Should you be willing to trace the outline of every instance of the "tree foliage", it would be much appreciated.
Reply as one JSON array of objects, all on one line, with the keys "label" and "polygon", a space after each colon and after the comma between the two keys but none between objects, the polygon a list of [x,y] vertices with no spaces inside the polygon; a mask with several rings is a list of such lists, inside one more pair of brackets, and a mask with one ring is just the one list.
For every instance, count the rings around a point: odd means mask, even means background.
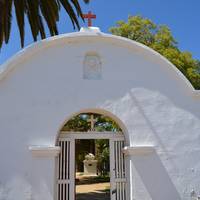
[{"label": "tree foliage", "polygon": [[107,131],[112,131],[114,132],[121,131],[121,128],[117,125],[115,121],[113,121],[110,117],[94,113],[82,113],[76,116],[75,116],[68,121],[67,122],[62,129],[62,131],[68,131],[83,132],[87,132],[91,130],[91,126],[89,121],[88,123],[88,118],[89,120],[92,114],[96,120],[96,122],[94,125],[94,131],[100,132]]},{"label": "tree foliage", "polygon": [[[13,11],[15,12],[17,23],[19,30],[21,41],[21,46],[24,47],[24,41],[25,33],[24,29],[25,23],[25,17],[27,17],[31,30],[34,41],[37,41],[37,37],[40,35],[42,39],[46,38],[46,32],[44,22],[46,23],[49,30],[51,36],[58,34],[57,22],[59,21],[59,13],[62,6],[66,12],[69,16],[74,28],[76,27],[79,28],[78,16],[82,17],[82,13],[80,5],[78,0],[0,0],[0,49],[3,43],[7,43],[9,42],[12,20]],[[84,0],[85,4],[89,2],[89,0]]]},{"label": "tree foliage", "polygon": [[98,162],[97,165],[98,163],[98,171],[101,176],[103,176],[108,175],[109,169],[109,154],[110,156],[109,149],[109,140],[105,139],[98,139],[96,140],[95,141],[96,154],[95,156]]},{"label": "tree foliage", "polygon": [[118,21],[115,27],[110,28],[110,31],[112,34],[128,38],[144,44],[150,47],[165,57],[170,61],[187,77],[194,87],[196,89],[200,89],[200,61],[193,59],[192,54],[186,51],[181,51],[178,47],[178,43],[173,36],[168,26],[162,25],[157,25],[149,19],[144,18],[140,16],[131,16],[128,18],[128,22],[122,21]]}]

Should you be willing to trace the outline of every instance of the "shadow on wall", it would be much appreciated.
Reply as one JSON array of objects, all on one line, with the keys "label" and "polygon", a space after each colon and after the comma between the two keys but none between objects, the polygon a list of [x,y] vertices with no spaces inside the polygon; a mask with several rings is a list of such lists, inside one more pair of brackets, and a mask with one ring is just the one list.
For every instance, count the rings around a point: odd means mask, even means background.
[{"label": "shadow on wall", "polygon": [[155,150],[152,154],[146,155],[135,155],[131,157],[131,161],[138,173],[142,181],[148,192],[153,200],[181,200],[180,196],[171,180],[165,168],[160,159],[158,154],[157,154]]},{"label": "shadow on wall", "polygon": [[[181,199],[181,198],[176,188],[170,178],[167,171],[162,163],[162,162],[159,156],[155,150],[153,154],[148,155],[138,156],[137,155],[132,157],[132,162],[148,192],[153,200],[177,200]],[[159,135],[149,120],[137,99],[133,94],[134,93],[129,93],[132,100],[139,110],[140,114],[144,117],[143,118],[154,134],[154,135],[161,146],[162,150],[163,150],[167,153],[165,146],[162,142],[158,135]]]},{"label": "shadow on wall", "polygon": [[[169,138],[171,138],[174,130],[178,131],[177,130],[176,123],[178,122],[182,124],[188,119],[188,115],[192,116],[186,112],[181,110],[175,106],[174,106],[172,102],[164,96],[158,92],[152,91],[147,90],[142,88],[136,88],[127,93],[125,96],[117,100],[113,101],[106,102],[102,107],[108,110],[113,113],[121,119],[128,128],[130,136],[131,145],[138,144],[154,144],[158,145],[158,149],[163,151],[167,157],[171,157],[168,153],[169,148],[174,149],[175,147],[174,143],[168,145]],[[138,173],[146,189],[153,200],[179,200],[181,199],[180,195],[177,190],[159,156],[156,151],[152,154],[148,155],[135,155],[131,157],[131,161]],[[177,170],[177,161],[176,163],[171,158],[168,162],[173,169],[173,170]],[[165,131],[169,126],[172,130],[166,136]],[[176,139],[176,143],[181,138],[180,134]],[[182,113],[183,119],[182,117],[180,121],[179,115]],[[181,127],[179,131],[184,131],[182,125]],[[180,147],[179,151],[182,152],[182,147]],[[175,116],[175,112],[176,113],[180,114]],[[160,126],[163,129],[159,130]]]}]

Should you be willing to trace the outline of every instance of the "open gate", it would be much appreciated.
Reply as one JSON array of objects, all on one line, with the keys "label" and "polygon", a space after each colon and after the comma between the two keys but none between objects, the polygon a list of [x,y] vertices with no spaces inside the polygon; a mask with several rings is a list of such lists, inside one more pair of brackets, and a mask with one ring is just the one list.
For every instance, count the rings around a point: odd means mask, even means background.
[{"label": "open gate", "polygon": [[124,147],[124,138],[122,137],[120,138],[115,138],[110,140],[110,176],[111,182],[111,200],[127,200],[126,187],[127,189],[126,182],[126,168],[124,155],[122,151]]},{"label": "open gate", "polygon": [[75,188],[75,150],[75,141],[70,139],[71,138],[59,138],[59,142],[58,143],[61,148],[61,151],[58,158],[57,177],[57,200],[74,200]]},{"label": "open gate", "polygon": [[91,133],[71,134],[61,134],[59,139],[58,144],[61,148],[61,151],[58,158],[57,165],[57,173],[56,200],[75,200],[75,139],[109,139],[110,153],[110,183],[111,187],[110,192],[110,200],[127,200],[127,194],[126,169],[125,160],[123,152],[124,144],[124,137],[120,132],[119,134],[115,132],[107,134],[108,133],[101,133],[93,132],[95,133],[89,132]]}]

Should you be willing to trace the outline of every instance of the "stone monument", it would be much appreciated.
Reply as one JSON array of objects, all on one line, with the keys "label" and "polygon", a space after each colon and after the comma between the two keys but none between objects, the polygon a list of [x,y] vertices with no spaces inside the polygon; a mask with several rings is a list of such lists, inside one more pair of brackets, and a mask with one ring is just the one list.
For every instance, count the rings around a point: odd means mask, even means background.
[{"label": "stone monument", "polygon": [[95,160],[95,156],[91,153],[90,153],[85,156],[85,160],[83,161],[84,165],[84,175],[91,176],[96,176],[97,174],[97,160]]}]

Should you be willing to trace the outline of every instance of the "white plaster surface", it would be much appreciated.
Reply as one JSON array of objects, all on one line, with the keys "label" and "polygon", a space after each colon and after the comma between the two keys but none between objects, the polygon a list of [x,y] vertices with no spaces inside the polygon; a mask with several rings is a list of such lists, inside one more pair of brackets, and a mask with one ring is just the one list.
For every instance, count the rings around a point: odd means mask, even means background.
[{"label": "white plaster surface", "polygon": [[35,158],[36,157],[50,158],[54,158],[58,156],[61,150],[60,146],[29,146],[29,150]]},{"label": "white plaster surface", "polygon": [[[20,200],[31,199],[38,200],[53,199],[54,187],[54,170],[55,158],[33,158],[27,147],[34,145],[54,146],[60,129],[65,121],[74,113],[89,108],[101,109],[110,112],[120,119],[127,130],[126,137],[127,145],[134,146],[155,146],[155,153],[141,156],[135,155],[130,156],[131,166],[131,200],[170,200],[190,200],[192,189],[200,195],[200,92],[194,90],[190,83],[167,61],[158,54],[143,45],[121,38],[104,34],[98,31],[82,31],[84,32],[65,35],[44,41],[30,47],[2,66],[0,78],[0,200]],[[102,64],[102,80],[83,80],[83,67],[84,57],[87,52],[95,52],[100,56]]]}]

